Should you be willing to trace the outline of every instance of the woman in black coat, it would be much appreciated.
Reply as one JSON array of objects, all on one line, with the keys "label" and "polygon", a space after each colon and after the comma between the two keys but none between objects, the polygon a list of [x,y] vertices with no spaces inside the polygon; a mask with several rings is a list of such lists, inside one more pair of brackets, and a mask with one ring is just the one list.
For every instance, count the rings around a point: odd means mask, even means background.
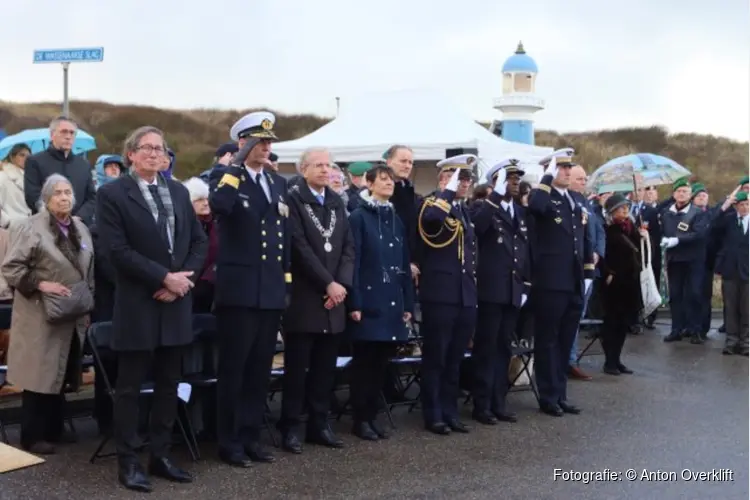
[{"label": "woman in black coat", "polygon": [[305,179],[291,188],[288,195],[289,219],[292,235],[292,254],[291,261],[292,279],[290,304],[283,316],[284,356],[283,399],[279,427],[283,435],[283,448],[296,453],[302,452],[297,432],[304,404],[308,406],[307,441],[331,447],[342,447],[344,443],[333,434],[327,419],[335,376],[340,337],[346,326],[346,312],[344,302],[352,280],[354,260],[354,246],[347,218],[346,208],[341,198],[328,187],[331,164],[329,154],[323,150],[313,150],[304,154],[299,167]]},{"label": "woman in black coat", "polygon": [[[621,355],[624,343],[632,321],[643,307],[642,303],[640,283],[641,260],[640,249],[641,235],[630,217],[630,203],[623,195],[615,194],[606,201],[605,208],[610,220],[605,230],[607,251],[602,266],[604,285],[602,289],[602,303],[604,310],[604,321],[602,337],[602,343],[605,353],[604,372],[611,375],[629,374],[634,373],[621,362]],[[647,232],[643,228],[640,233]]]},{"label": "woman in black coat", "polygon": [[409,244],[403,224],[389,201],[394,189],[394,178],[391,168],[384,166],[377,166],[366,172],[365,179],[368,189],[361,192],[359,205],[352,213],[349,220],[355,244],[355,259],[353,285],[347,301],[352,321],[350,331],[353,347],[351,398],[354,411],[354,434],[365,440],[375,440],[388,438],[386,433],[376,420],[380,402],[380,396],[390,358],[394,355],[397,343],[408,341],[407,324],[412,317],[414,297],[410,266]]}]

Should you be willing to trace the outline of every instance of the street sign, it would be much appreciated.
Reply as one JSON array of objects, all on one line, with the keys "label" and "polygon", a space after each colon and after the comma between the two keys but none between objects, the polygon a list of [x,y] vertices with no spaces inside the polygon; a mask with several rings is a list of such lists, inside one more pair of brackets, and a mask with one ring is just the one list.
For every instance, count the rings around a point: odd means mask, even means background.
[{"label": "street sign", "polygon": [[34,50],[33,64],[46,63],[60,63],[83,62],[103,62],[104,47],[94,47],[92,48],[54,49],[40,50]]}]

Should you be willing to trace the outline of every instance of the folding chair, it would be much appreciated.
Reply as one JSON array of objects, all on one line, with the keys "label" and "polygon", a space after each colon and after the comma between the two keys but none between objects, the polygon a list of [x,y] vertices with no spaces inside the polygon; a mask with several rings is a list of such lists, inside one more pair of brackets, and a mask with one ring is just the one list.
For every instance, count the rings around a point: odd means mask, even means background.
[{"label": "folding chair", "polygon": [[[7,365],[0,365],[0,390],[6,383]],[[9,444],[9,442],[5,428],[1,418],[0,421],[0,436],[5,444]]]},{"label": "folding chair", "polygon": [[[392,428],[396,428],[391,411],[382,389],[379,393],[380,399],[389,422]],[[350,391],[344,404],[339,406],[338,411],[336,416],[336,420],[339,421],[344,414],[351,414],[350,407],[351,409],[351,393]],[[353,359],[350,357],[339,357],[337,360],[337,367],[342,371],[348,369]]]},{"label": "folding chair", "polygon": [[601,344],[601,326],[604,322],[599,319],[584,318],[580,322],[580,331],[588,330],[590,334],[586,336],[587,341],[588,341],[586,345],[577,356],[576,362],[580,362],[581,358],[588,355],[602,354],[600,353],[589,353],[589,351],[598,340]]},{"label": "folding chair", "polygon": [[[105,368],[103,361],[106,356],[115,356],[114,352],[110,348],[110,342],[112,327],[112,322],[92,323],[86,333],[96,366],[96,376],[102,376],[108,396],[114,401],[115,392]],[[178,401],[178,417],[176,421],[181,434],[194,462],[199,459],[197,441],[190,420],[185,401],[181,397]],[[88,461],[93,464],[97,458],[102,458],[116,455],[114,453],[108,454],[101,454],[102,448],[113,438],[113,434],[110,430],[102,439],[99,445]],[[151,396],[154,391],[153,384],[147,383],[140,388],[140,396]]]}]

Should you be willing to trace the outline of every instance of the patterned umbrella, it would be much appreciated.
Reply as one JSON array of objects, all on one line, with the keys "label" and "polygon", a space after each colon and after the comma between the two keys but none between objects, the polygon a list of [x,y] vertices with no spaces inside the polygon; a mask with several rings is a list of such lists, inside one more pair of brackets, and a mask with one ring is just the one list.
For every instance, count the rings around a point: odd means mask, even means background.
[{"label": "patterned umbrella", "polygon": [[634,181],[640,187],[645,187],[671,184],[681,178],[690,176],[691,172],[676,162],[666,157],[648,153],[640,153],[623,156],[612,160],[597,169],[591,176],[589,182],[589,188],[595,192],[614,192],[631,191],[635,190]]}]

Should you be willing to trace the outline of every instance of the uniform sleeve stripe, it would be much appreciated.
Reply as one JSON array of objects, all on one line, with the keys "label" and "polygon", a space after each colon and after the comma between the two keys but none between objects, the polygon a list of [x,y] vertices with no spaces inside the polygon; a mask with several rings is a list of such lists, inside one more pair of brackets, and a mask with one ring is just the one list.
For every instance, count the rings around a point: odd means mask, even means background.
[{"label": "uniform sleeve stripe", "polygon": [[285,273],[284,277],[285,279],[285,283],[288,284],[292,283],[292,274],[290,273]]},{"label": "uniform sleeve stripe", "polygon": [[588,264],[584,264],[584,270],[588,271],[592,271],[595,270],[595,265],[592,263],[586,263]]},{"label": "uniform sleeve stripe", "polygon": [[536,187],[541,190],[547,193],[550,193],[551,191],[551,190],[550,186],[544,184],[540,184]]},{"label": "uniform sleeve stripe", "polygon": [[441,209],[447,213],[451,212],[451,206],[447,201],[440,199],[436,199],[434,203],[435,206]]},{"label": "uniform sleeve stripe", "polygon": [[226,184],[231,186],[236,189],[239,187],[239,182],[240,182],[239,178],[233,175],[229,174],[224,174],[221,178],[217,187],[221,187]]}]

